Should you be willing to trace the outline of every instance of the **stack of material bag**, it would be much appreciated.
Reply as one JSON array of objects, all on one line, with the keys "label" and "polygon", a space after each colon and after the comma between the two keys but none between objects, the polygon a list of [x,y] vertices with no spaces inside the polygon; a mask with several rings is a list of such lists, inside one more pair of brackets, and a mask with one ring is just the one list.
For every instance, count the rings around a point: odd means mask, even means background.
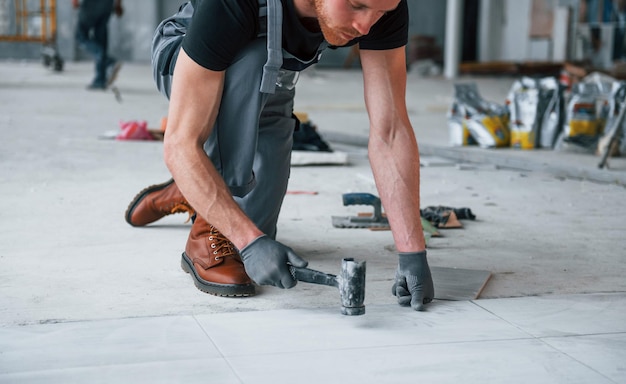
[{"label": "stack of material bag", "polygon": [[[600,154],[607,142],[606,138],[612,135],[624,122],[617,122],[618,113],[626,104],[626,83],[598,73],[592,73],[573,86],[570,94],[566,95],[565,87],[554,77],[536,78],[525,77],[515,80],[505,100],[503,105],[484,100],[479,94],[476,84],[455,84],[455,98],[448,113],[448,126],[450,134],[450,145],[455,146],[478,145],[484,148],[507,147],[522,149],[552,149],[566,151],[583,151]],[[626,154],[626,129],[623,129],[619,149],[612,155]]]},{"label": "stack of material bag", "polygon": [[322,138],[317,129],[317,127],[309,118],[308,114],[303,112],[295,112],[294,114],[298,121],[298,125],[293,134],[293,139],[291,161],[291,166],[314,165],[344,165],[348,164],[348,153],[333,150],[329,144]]}]

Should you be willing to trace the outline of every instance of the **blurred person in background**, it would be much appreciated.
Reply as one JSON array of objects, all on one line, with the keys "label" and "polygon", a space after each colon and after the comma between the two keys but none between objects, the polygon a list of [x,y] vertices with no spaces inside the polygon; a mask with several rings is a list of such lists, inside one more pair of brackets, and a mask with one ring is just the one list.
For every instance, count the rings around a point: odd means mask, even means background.
[{"label": "blurred person in background", "polygon": [[78,10],[78,19],[75,36],[78,44],[91,54],[95,61],[95,76],[93,80],[87,88],[91,90],[104,90],[113,84],[121,67],[121,63],[117,60],[108,54],[108,23],[112,12],[118,17],[123,16],[122,0],[72,0],[73,7]]}]

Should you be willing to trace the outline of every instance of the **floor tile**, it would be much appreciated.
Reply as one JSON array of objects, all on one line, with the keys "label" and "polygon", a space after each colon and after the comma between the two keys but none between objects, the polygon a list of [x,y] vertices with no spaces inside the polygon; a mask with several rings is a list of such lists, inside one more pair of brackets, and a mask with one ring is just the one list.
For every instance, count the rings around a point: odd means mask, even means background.
[{"label": "floor tile", "polygon": [[[0,328],[0,383],[177,383],[232,383],[252,384],[275,383],[395,383],[402,382],[465,383],[586,383],[603,384],[626,383],[626,332],[607,332],[622,327],[625,301],[620,294],[605,294],[466,301],[434,301],[424,313],[393,305],[369,305],[364,316],[343,316],[338,307],[310,310],[295,309],[94,321],[31,325]],[[579,314],[579,321],[572,321],[573,314]]]},{"label": "floor tile", "polygon": [[20,372],[4,374],[0,374],[0,383],[5,384],[89,384],[141,384],[145,383],[156,384],[166,384],[179,383],[192,384],[196,383],[227,384],[233,384],[242,383],[224,359],[218,358],[198,358],[193,360],[167,361],[156,361],[148,363],[91,366],[78,368],[43,370],[34,370],[27,372]]},{"label": "floor tile", "polygon": [[468,300],[477,299],[488,282],[491,276],[491,272],[482,270],[473,270],[457,268],[431,267],[432,275],[434,283],[435,293],[435,298],[442,300]]},{"label": "floor tile", "polygon": [[121,364],[136,364],[201,358],[220,358],[221,356],[199,326],[192,316],[173,316],[171,317],[144,318],[47,324],[5,328],[0,328],[0,374],[45,371],[59,369],[72,369],[99,366],[113,366]]},{"label": "floor tile", "polygon": [[479,300],[474,303],[503,319],[512,323],[529,333],[537,337],[572,335],[582,335],[602,333],[615,333],[626,332],[626,294],[616,294],[557,295],[529,297],[510,299]]},{"label": "floor tile", "polygon": [[256,356],[241,356],[229,358],[230,364],[244,383],[264,384],[321,383],[335,384],[356,383],[392,383],[483,384],[488,383],[527,384],[531,383],[606,384],[612,383],[597,373],[538,340],[528,339],[524,340],[492,341],[371,348],[335,349],[331,350],[304,352],[293,352]]},{"label": "floor tile", "polygon": [[579,336],[571,337],[545,338],[542,340],[562,352],[618,383],[626,383],[626,334],[604,334],[602,335]]},{"label": "floor tile", "polygon": [[252,355],[352,348],[381,347],[403,345],[520,338],[529,336],[470,302],[432,302],[427,312],[416,312],[407,307],[392,305],[368,306],[364,316],[342,316],[337,308],[314,310],[282,310],[247,313],[229,313],[216,315],[196,316],[199,322],[224,356]]}]

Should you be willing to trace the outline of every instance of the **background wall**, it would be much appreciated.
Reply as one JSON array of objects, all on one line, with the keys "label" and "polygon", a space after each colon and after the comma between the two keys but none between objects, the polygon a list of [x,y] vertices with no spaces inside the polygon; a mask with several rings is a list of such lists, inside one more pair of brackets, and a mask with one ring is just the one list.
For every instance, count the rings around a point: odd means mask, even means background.
[{"label": "background wall", "polygon": [[[462,39],[464,43],[463,58],[469,61],[521,61],[554,59],[559,60],[576,56],[576,43],[573,38],[567,39],[567,35],[574,36],[576,24],[579,0],[465,0],[465,16]],[[120,19],[112,17],[110,25],[110,52],[125,61],[150,62],[150,42],[155,28],[162,19],[175,13],[184,0],[163,0],[141,1],[123,0],[125,15]],[[431,36],[439,48],[443,51],[445,39],[446,1],[422,0],[409,0],[410,21],[409,36]],[[74,40],[74,29],[77,15],[69,0],[57,0],[57,12],[58,34],[56,40],[60,54],[67,61],[87,59],[86,53],[76,47]],[[548,7],[560,7],[568,12],[571,21],[565,25],[560,39],[549,41],[531,36],[533,27],[533,4],[536,12],[537,1]],[[0,58],[29,59],[40,59],[42,43],[30,43],[0,42]],[[320,66],[338,67],[343,65],[350,49],[328,50],[323,56]],[[0,0],[0,36],[5,33],[7,12],[1,10],[14,0]],[[470,27],[467,20],[469,3],[473,12],[477,7],[477,17]],[[30,8],[38,9],[40,0],[25,0]]]},{"label": "background wall", "polygon": [[[161,18],[161,14],[172,14],[182,1],[175,0],[139,1],[123,0],[123,5],[125,12],[122,18],[112,17],[109,27],[110,35],[110,52],[115,56],[127,61],[150,62],[150,43],[153,32]],[[73,9],[71,0],[57,0],[56,12],[57,30],[56,42],[59,53],[67,61],[86,59],[86,54],[75,45],[74,38],[74,31],[77,18],[77,11]],[[0,42],[0,58],[27,59],[36,59],[40,58],[42,43]],[[29,10],[36,11],[40,9],[40,0],[27,0],[26,3]],[[37,25],[43,17],[39,15],[34,15],[28,19],[28,24]],[[0,9],[6,3],[10,5],[14,1],[0,0]],[[0,31],[0,35],[6,35],[8,31]]]},{"label": "background wall", "polygon": [[[544,0],[540,1],[526,0],[481,0],[479,16],[479,36],[478,61],[484,62],[493,61],[562,61],[568,58],[574,57],[576,48],[574,38],[578,11],[579,0]],[[533,4],[536,8],[535,12],[551,12],[549,19],[552,24],[545,28],[537,21],[537,17],[533,18]]]},{"label": "background wall", "polygon": [[[126,61],[139,62],[150,62],[150,44],[153,32],[160,21],[166,17],[175,13],[184,0],[166,0],[142,1],[122,0],[125,11],[123,18],[112,17],[109,27],[110,35],[110,51],[112,55]],[[410,12],[410,35],[423,34],[435,36],[441,46],[444,40],[445,1],[419,0],[409,0]],[[74,31],[77,15],[71,4],[71,0],[57,0],[56,15],[57,25],[57,36],[56,41],[58,50],[63,59],[67,61],[88,59],[85,53],[77,47],[74,41]],[[25,59],[39,59],[41,55],[42,43],[33,43],[0,42],[0,58]],[[323,55],[321,66],[342,66],[348,52],[347,48],[327,52]],[[39,0],[28,0],[27,5],[34,10],[39,10]],[[8,0],[0,0],[0,10],[5,5],[13,2]],[[36,16],[29,22],[35,24],[41,20],[41,16]],[[7,32],[0,30],[0,36]]]}]

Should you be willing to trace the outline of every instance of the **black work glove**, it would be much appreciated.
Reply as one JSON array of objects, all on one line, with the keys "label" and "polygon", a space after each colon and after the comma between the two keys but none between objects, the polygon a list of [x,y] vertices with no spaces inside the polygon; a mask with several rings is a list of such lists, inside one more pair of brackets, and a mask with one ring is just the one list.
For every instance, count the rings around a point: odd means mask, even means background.
[{"label": "black work glove", "polygon": [[272,239],[266,235],[262,235],[250,243],[240,251],[246,272],[250,278],[260,285],[272,285],[281,288],[291,288],[295,286],[297,282],[290,272],[289,266],[302,267],[306,267],[308,262],[296,255],[292,249]]},{"label": "black work glove", "polygon": [[430,303],[434,297],[434,288],[431,274],[426,255],[426,251],[411,253],[399,253],[399,260],[394,283],[392,287],[392,294],[396,296],[400,305],[405,306],[410,305],[414,310],[419,311],[425,310],[425,304]]}]

